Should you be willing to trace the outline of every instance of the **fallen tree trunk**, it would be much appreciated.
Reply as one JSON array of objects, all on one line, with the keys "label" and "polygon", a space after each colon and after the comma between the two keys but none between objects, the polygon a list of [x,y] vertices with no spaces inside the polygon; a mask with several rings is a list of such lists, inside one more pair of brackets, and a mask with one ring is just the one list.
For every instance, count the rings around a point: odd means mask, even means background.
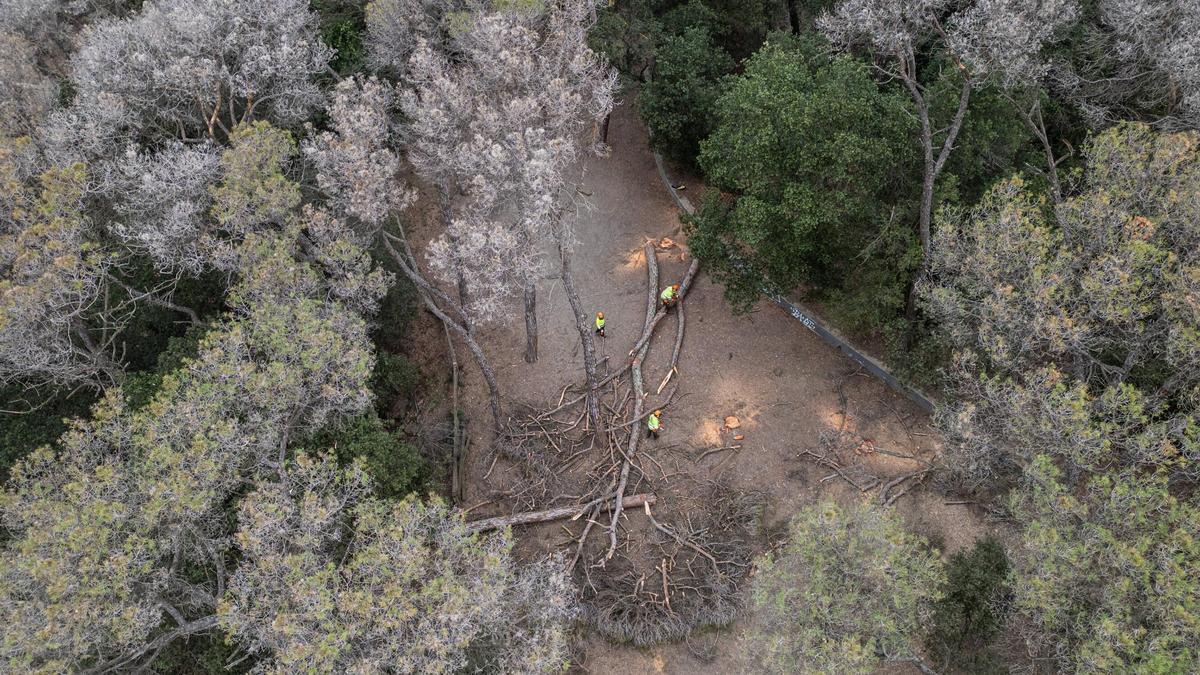
[{"label": "fallen tree trunk", "polygon": [[[605,563],[612,558],[617,548],[617,529],[622,509],[624,492],[626,488],[632,462],[638,448],[640,436],[640,428],[635,422],[631,430],[615,495],[609,528],[610,546],[604,558]],[[647,264],[648,293],[644,332],[651,332],[651,322],[655,315],[659,274],[655,249],[652,244],[647,243],[644,248]],[[642,379],[641,364],[648,351],[649,341],[644,341],[634,350],[638,353],[631,364],[633,392],[633,417],[635,421],[642,417],[645,395]]]},{"label": "fallen tree trunk", "polygon": [[[639,340],[629,352],[629,356],[633,356],[637,352],[649,341],[656,326],[666,315],[668,311],[664,308],[660,308],[647,323]],[[676,296],[676,303],[682,302],[692,283],[699,268],[699,259],[693,259],[680,285],[680,289]],[[655,292],[657,300],[657,286]]]},{"label": "fallen tree trunk", "polygon": [[[480,532],[498,529],[509,526],[530,524],[550,521],[568,517],[577,517],[598,506],[602,510],[609,510],[614,505],[606,503],[607,498],[583,504],[579,504],[540,511],[522,513],[480,520],[466,523],[469,530],[473,532]],[[623,509],[634,509],[656,503],[656,498],[654,494],[645,493],[626,497],[620,502]]]}]

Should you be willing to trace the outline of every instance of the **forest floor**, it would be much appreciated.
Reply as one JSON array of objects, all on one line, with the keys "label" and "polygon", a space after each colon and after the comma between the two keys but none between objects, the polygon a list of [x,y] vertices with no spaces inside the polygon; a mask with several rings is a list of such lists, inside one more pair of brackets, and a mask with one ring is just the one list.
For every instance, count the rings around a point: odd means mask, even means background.
[{"label": "forest floor", "polygon": [[[665,412],[660,440],[643,440],[640,462],[625,494],[656,493],[655,518],[676,528],[704,517],[714,482],[737,493],[755,493],[766,499],[762,533],[745,543],[758,554],[783,533],[788,518],[803,506],[825,498],[843,501],[878,499],[880,490],[890,479],[919,471],[932,459],[939,442],[924,411],[871,377],[769,302],[760,302],[749,314],[735,315],[725,301],[721,289],[702,272],[684,302],[687,329],[675,379],[679,391]],[[646,304],[645,242],[668,238],[683,243],[677,210],[657,174],[644,127],[629,103],[614,110],[609,135],[610,157],[589,157],[581,189],[592,205],[576,217],[575,275],[585,312],[605,311],[608,337],[597,342],[598,357],[609,356],[611,365],[623,365],[642,328]],[[565,386],[582,382],[581,344],[560,282],[550,274],[539,286],[540,359],[534,365],[523,362],[524,325],[516,302],[509,322],[480,331],[507,400],[544,408],[556,405]],[[736,646],[743,620],[731,628],[707,632],[700,647],[677,643],[639,648],[614,644],[595,634],[586,637],[578,668],[589,673],[737,673]],[[464,507],[476,505],[470,519],[526,509],[506,497],[526,479],[507,461],[498,462],[488,449],[486,391],[465,350],[460,348],[464,402],[474,436],[466,459]],[[889,494],[910,528],[949,552],[963,549],[994,528],[966,505],[945,503],[948,499],[912,479],[892,486]],[[583,520],[516,528],[517,551],[527,557],[558,549],[573,555]],[[671,315],[658,327],[643,369],[650,400],[667,372],[677,320]],[[637,548],[655,533],[640,508],[622,517],[622,540],[628,538],[631,573],[656,584],[658,568],[637,557]],[[684,248],[660,249],[661,286],[679,280],[690,261]],[[607,547],[606,514],[590,534],[592,551]],[[804,454],[808,450],[835,460],[844,477]],[[423,320],[429,348],[442,336]],[[723,430],[725,417],[736,416],[742,425],[737,430]],[[850,481],[866,484],[879,480],[874,489],[860,492]],[[588,579],[606,571],[589,565],[585,555]],[[590,474],[579,471],[573,477],[585,482]],[[605,462],[598,448],[593,467]],[[708,453],[733,444],[741,448]]]}]

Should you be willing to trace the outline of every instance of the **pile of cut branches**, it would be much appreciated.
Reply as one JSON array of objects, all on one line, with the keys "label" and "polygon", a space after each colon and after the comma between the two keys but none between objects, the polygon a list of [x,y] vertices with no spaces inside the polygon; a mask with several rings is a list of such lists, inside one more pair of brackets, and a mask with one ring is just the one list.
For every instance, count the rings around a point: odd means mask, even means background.
[{"label": "pile of cut branches", "polygon": [[[658,304],[659,270],[656,247],[648,242],[644,248],[647,271],[644,324],[624,363],[617,367],[606,359],[599,363],[605,370],[592,389],[587,384],[567,385],[550,405],[514,407],[494,447],[490,475],[499,462],[509,474],[508,489],[495,495],[517,514],[478,522],[487,527],[523,522],[541,522],[548,516],[565,517],[563,546],[574,551],[568,560],[583,587],[589,617],[600,632],[612,639],[641,645],[683,638],[699,627],[728,624],[736,613],[739,585],[750,568],[763,502],[761,495],[742,495],[713,482],[684,495],[669,478],[685,472],[666,470],[655,456],[668,448],[657,446],[649,453],[642,444],[647,417],[655,410],[666,409],[675,401],[680,380],[678,366],[686,328],[685,300],[699,268],[694,259],[680,283],[677,302],[670,312]],[[670,313],[676,317],[671,356],[664,373],[651,378],[644,366],[658,329]],[[589,415],[589,398],[600,409],[599,431]],[[690,510],[684,504],[702,505]]]}]

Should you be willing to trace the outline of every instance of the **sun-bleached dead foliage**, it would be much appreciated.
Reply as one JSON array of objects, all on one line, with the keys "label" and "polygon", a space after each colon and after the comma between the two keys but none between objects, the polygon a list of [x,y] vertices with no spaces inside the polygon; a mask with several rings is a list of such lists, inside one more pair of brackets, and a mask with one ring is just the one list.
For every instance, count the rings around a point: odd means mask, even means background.
[{"label": "sun-bleached dead foliage", "polygon": [[213,144],[207,142],[197,145],[172,144],[154,153],[139,152],[131,145],[110,176],[106,192],[116,197],[114,204],[120,220],[111,227],[130,250],[146,255],[164,272],[179,271],[194,275],[203,272],[210,263],[197,234],[207,229],[213,202],[210,190],[221,174],[221,154]]},{"label": "sun-bleached dead foliage", "polygon": [[492,221],[457,219],[452,222],[443,235],[431,243],[426,254],[433,277],[452,287],[461,277],[470,291],[464,308],[475,321],[485,322],[497,320],[510,310],[507,303],[520,287],[519,283],[521,271],[537,267],[537,253],[510,229]]},{"label": "sun-bleached dead foliage", "polygon": [[240,123],[263,118],[285,125],[298,123],[322,103],[322,94],[312,78],[324,71],[333,52],[318,37],[316,16],[303,0],[150,0],[133,16],[102,21],[86,30],[80,48],[71,58],[71,83],[77,95],[71,107],[53,116],[44,138],[59,158],[100,158],[111,155],[115,143],[147,143],[164,139],[224,138]]},{"label": "sun-bleached dead foliage", "polygon": [[412,191],[404,187],[397,176],[400,165],[399,156],[391,147],[393,89],[391,85],[374,78],[355,77],[338,83],[328,110],[333,129],[304,144],[304,154],[316,166],[318,185],[329,198],[331,207],[338,213],[353,217],[365,226],[368,235],[380,227],[388,216],[407,207],[416,198]]},{"label": "sun-bleached dead foliage", "polygon": [[371,0],[365,7],[367,30],[365,41],[368,53],[368,62],[375,68],[385,70],[404,78],[408,71],[410,57],[420,41],[437,45],[448,42],[471,11],[482,11],[487,3],[483,0]]},{"label": "sun-bleached dead foliage", "polygon": [[0,61],[0,136],[21,136],[31,134],[52,108],[58,94],[58,85],[39,69],[33,47],[27,39],[18,35],[6,32],[0,27],[0,53],[4,53],[4,59]]},{"label": "sun-bleached dead foliage", "polygon": [[39,177],[40,187],[32,183],[32,165],[25,156],[29,144],[19,141],[0,146],[0,199],[6,207],[0,215],[0,383],[36,386],[66,387],[84,384],[99,386],[119,381],[121,373],[112,342],[124,317],[124,307],[110,307],[105,301],[109,272],[115,263],[112,255],[89,241],[90,224],[81,204],[86,173],[81,165],[45,172]]},{"label": "sun-bleached dead foliage", "polygon": [[[469,289],[472,297],[461,299],[474,307],[501,307],[518,289],[524,293],[527,338],[526,359],[533,362],[537,356],[536,281],[544,275],[544,252],[551,247],[569,253],[571,235],[563,229],[563,215],[569,204],[566,172],[577,163],[581,139],[590,122],[601,120],[611,109],[617,74],[587,47],[586,35],[596,8],[594,1],[575,3],[501,3],[486,10],[454,15],[452,32],[444,43],[421,38],[409,59],[406,80],[411,86],[400,93],[399,104],[407,119],[403,131],[410,160],[418,174],[438,187],[446,233],[438,253],[449,253],[432,264],[450,270],[460,289]],[[501,276],[481,278],[449,229],[457,216],[465,227],[487,237],[496,222],[511,230],[519,248],[527,253],[513,260]],[[466,197],[457,207],[450,200],[460,190]],[[481,291],[498,294],[486,298]]]},{"label": "sun-bleached dead foliage", "polygon": [[377,672],[557,672],[566,665],[567,635],[574,614],[573,591],[560,559],[517,568],[512,563],[508,535],[473,535],[460,518],[439,500],[424,503],[411,497],[397,504],[371,497],[367,478],[358,467],[340,471],[330,459],[299,456],[280,481],[263,483],[239,505],[237,544],[244,558],[219,609],[222,622],[236,639],[246,641],[252,651],[267,654],[266,672]]},{"label": "sun-bleached dead foliage", "polygon": [[1075,0],[978,0],[954,16],[949,35],[949,48],[969,65],[978,78],[989,78],[1005,89],[1037,86],[1049,72],[1051,65],[1049,58],[1043,54],[1044,47],[1079,18],[1079,9]]},{"label": "sun-bleached dead foliage", "polygon": [[1077,105],[1092,124],[1106,126],[1122,119],[1142,120],[1167,130],[1200,128],[1200,6],[1188,0],[1100,0],[1079,23],[1073,50],[1056,64],[1052,83],[1056,91]]}]

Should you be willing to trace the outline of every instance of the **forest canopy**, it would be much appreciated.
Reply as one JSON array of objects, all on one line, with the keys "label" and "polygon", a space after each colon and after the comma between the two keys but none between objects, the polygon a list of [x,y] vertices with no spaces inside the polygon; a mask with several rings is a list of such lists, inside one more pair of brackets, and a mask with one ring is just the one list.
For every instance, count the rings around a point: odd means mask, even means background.
[{"label": "forest canopy", "polygon": [[[6,0],[0,10],[0,510],[0,670],[16,672],[562,672],[582,662],[584,630],[640,646],[659,643],[743,672],[872,672],[890,663],[943,672],[1197,672],[1200,662],[1200,2],[1170,0]],[[753,445],[744,440],[781,400],[735,414],[689,411],[684,374],[735,360],[730,348],[680,361],[685,338],[720,322],[686,324],[685,299],[709,287],[722,318],[758,311],[763,292],[802,303],[935,402],[931,417],[894,414],[921,457],[864,436],[850,451],[916,463],[917,471],[865,486],[811,446],[843,440],[852,416],[844,382],[815,384],[841,408],[788,416],[841,422]],[[628,233],[639,191],[688,190],[698,208],[665,229],[646,227],[597,282],[590,247]],[[966,511],[987,536],[949,543],[896,502],[916,496]],[[647,294],[624,291],[637,311],[600,312],[595,288],[644,265]],[[622,203],[594,200],[587,172],[602,161],[618,166]],[[751,356],[778,377],[818,373],[785,347]],[[661,381],[645,360],[660,324],[675,331]],[[808,481],[786,511],[763,495],[785,480]],[[486,486],[476,504],[464,499],[468,449]],[[780,469],[773,456],[819,459],[820,477]],[[513,378],[547,388],[545,409],[514,395]],[[560,519],[544,542],[510,527]],[[787,475],[722,472],[731,457]],[[568,345],[570,363],[543,355],[548,340]],[[633,334],[631,351],[608,339],[605,329]],[[646,166],[669,184],[636,185]],[[497,463],[517,479],[486,484]]]}]

